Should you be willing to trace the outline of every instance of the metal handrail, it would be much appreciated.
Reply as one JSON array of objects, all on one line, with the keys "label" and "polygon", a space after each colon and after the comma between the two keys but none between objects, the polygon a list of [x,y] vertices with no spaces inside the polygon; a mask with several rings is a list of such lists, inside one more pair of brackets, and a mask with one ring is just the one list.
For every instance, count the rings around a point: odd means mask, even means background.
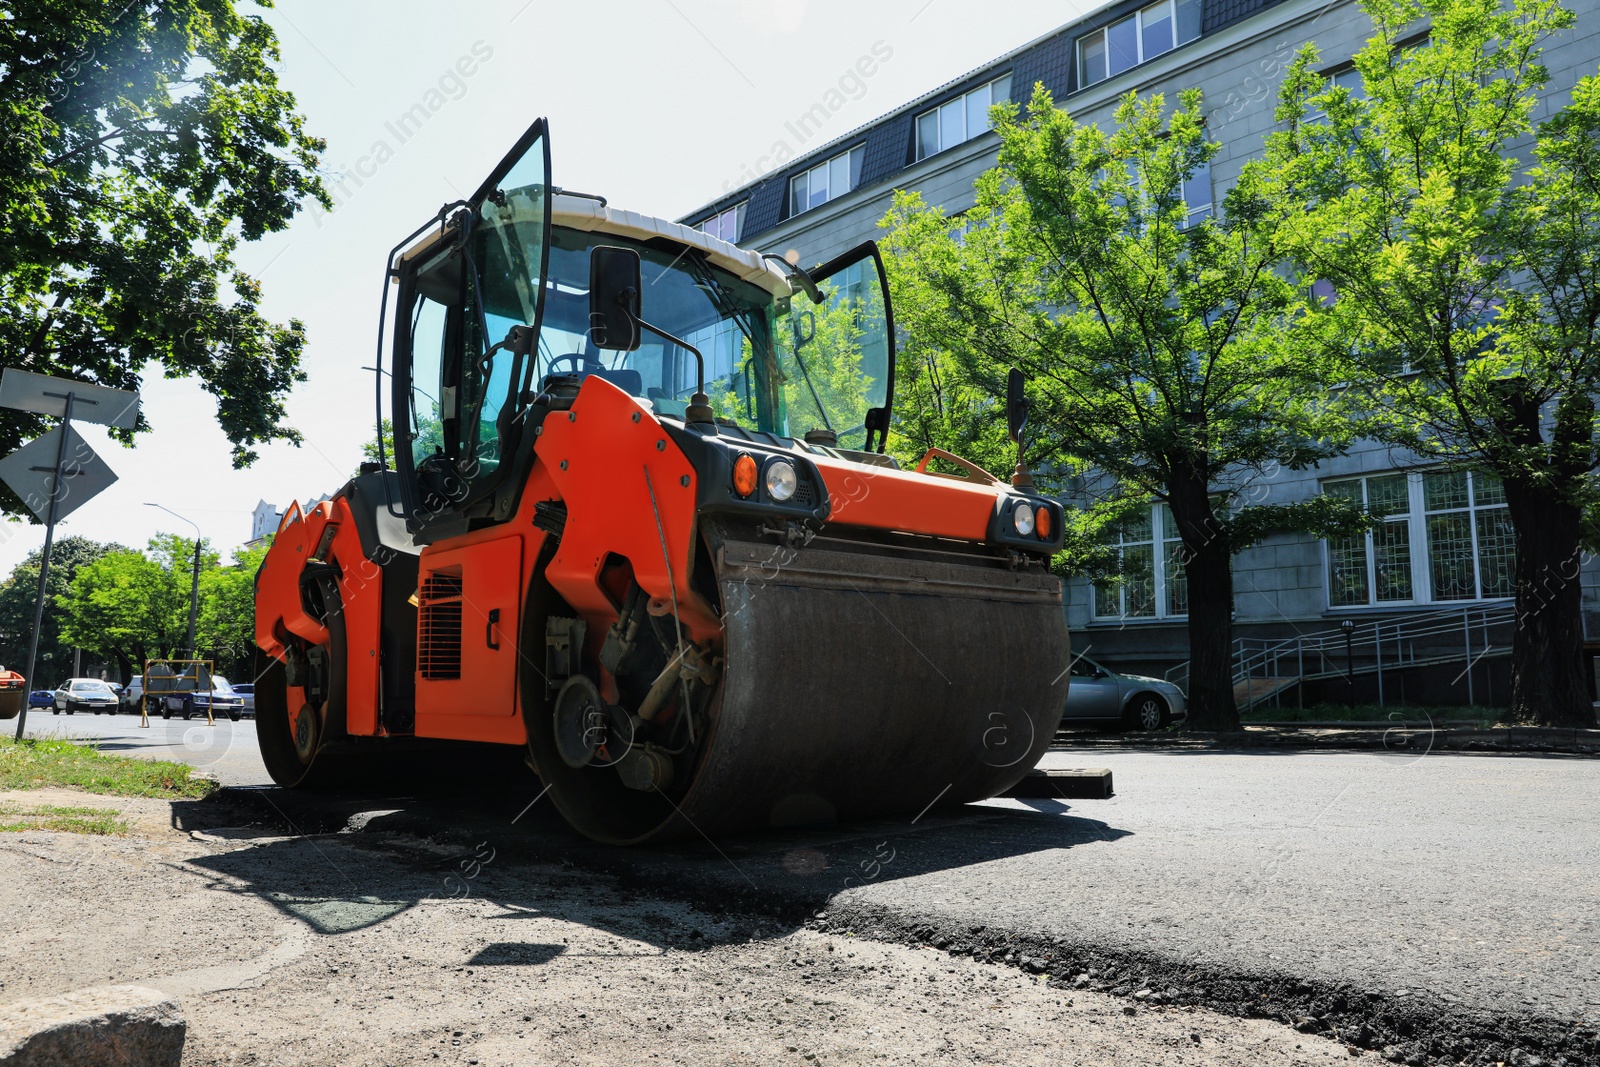
[{"label": "metal handrail", "polygon": [[[1383,674],[1385,668],[1395,669],[1454,661],[1456,653],[1417,656],[1417,645],[1432,639],[1461,634],[1463,642],[1460,658],[1469,664],[1486,657],[1506,654],[1510,647],[1498,648],[1490,642],[1490,629],[1515,622],[1515,605],[1506,601],[1487,604],[1475,603],[1356,622],[1348,634],[1343,625],[1284,638],[1235,638],[1231,645],[1232,679],[1236,685],[1251,679],[1290,680],[1288,685],[1275,686],[1268,696],[1275,697],[1285,689],[1302,681],[1344,675],[1377,674],[1379,704],[1384,703]],[[1189,678],[1191,661],[1185,661],[1164,672],[1164,678],[1184,687]],[[1471,671],[1467,671],[1468,703],[1473,703]],[[1480,638],[1475,653],[1474,634]]]}]

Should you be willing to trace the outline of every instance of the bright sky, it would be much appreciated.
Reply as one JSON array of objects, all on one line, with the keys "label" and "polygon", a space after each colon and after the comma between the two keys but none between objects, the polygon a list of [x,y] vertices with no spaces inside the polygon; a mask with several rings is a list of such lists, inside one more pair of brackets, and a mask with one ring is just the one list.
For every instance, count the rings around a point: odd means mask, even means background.
[{"label": "bright sky", "polygon": [[[304,446],[269,445],[250,469],[233,471],[211,398],[192,380],[165,381],[154,368],[146,376],[142,403],[153,429],[129,451],[92,426],[80,427],[120,480],[61,524],[59,532],[141,547],[158,530],[190,534],[192,528],[143,503],[157,501],[192,520],[225,555],[249,536],[249,516],[260,498],[279,505],[332,492],[352,473],[373,430],[373,362],[384,259],[392,246],[447,202],[467,195],[536,116],[550,119],[554,184],[607,196],[612,204],[670,220],[749,180],[749,168],[783,139],[795,154],[829,140],[1101,5],[1087,0],[1020,0],[983,6],[952,0],[486,0],[450,4],[417,0],[280,0],[265,16],[276,27],[282,48],[280,81],[296,95],[310,131],[328,141],[323,161],[330,182],[350,173],[335,212],[304,211],[288,230],[238,252],[237,263],[263,281],[265,314],[277,321],[299,318],[309,331],[304,363],[308,378],[288,399],[290,420],[305,436]],[[784,124],[822,101],[879,41],[893,53],[869,80],[845,84],[848,100],[810,144],[796,144]],[[0,524],[0,576],[43,543],[42,526]],[[425,124],[402,140],[391,127],[418,103],[432,110]]]}]

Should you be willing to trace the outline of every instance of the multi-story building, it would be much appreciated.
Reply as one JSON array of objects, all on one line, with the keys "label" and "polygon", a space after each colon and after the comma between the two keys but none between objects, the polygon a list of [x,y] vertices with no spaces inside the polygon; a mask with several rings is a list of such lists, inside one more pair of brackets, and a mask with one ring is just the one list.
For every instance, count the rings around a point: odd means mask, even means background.
[{"label": "multi-story building", "polygon": [[[1320,48],[1320,69],[1333,82],[1351,84],[1351,58],[1373,32],[1370,22],[1349,0],[1130,0],[1113,4],[996,59],[708,204],[681,220],[749,248],[782,253],[797,250],[804,264],[818,263],[873,237],[896,189],[915,190],[953,215],[972,206],[974,179],[995,164],[999,138],[988,129],[987,108],[994,100],[1026,99],[1040,82],[1080,121],[1109,126],[1116,103],[1125,93],[1202,89],[1215,156],[1184,190],[1192,216],[1207,215],[1274,127],[1278,86],[1292,57],[1309,40]],[[1415,457],[1369,442],[1312,470],[1277,472],[1259,483],[1258,501],[1290,502],[1328,491],[1363,501],[1383,522],[1363,536],[1336,545],[1304,536],[1278,535],[1239,553],[1235,561],[1235,615],[1243,662],[1259,675],[1323,678],[1300,686],[1300,696],[1371,699],[1386,679],[1385,698],[1441,703],[1504,702],[1514,547],[1502,493],[1492,477],[1435,469]],[[1068,582],[1068,611],[1076,646],[1111,665],[1157,672],[1178,667],[1187,658],[1186,593],[1174,526],[1164,506],[1152,505],[1148,519],[1124,531],[1119,541],[1126,579],[1119,583]],[[1578,25],[1546,47],[1552,88],[1535,119],[1561,104],[1577,79],[1600,70],[1600,27],[1595,0],[1577,0]],[[1586,632],[1600,634],[1595,566],[1584,565]],[[1250,652],[1283,641],[1277,653],[1251,659]],[[1295,640],[1308,632],[1331,635],[1322,641]]]}]

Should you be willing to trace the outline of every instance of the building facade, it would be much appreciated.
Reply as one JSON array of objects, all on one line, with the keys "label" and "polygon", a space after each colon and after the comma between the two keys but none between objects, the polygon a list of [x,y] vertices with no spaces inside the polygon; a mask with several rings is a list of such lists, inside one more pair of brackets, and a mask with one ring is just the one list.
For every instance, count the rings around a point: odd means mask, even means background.
[{"label": "building facade", "polygon": [[[1284,72],[1302,45],[1316,42],[1321,70],[1334,83],[1352,84],[1351,58],[1372,34],[1371,22],[1348,0],[1163,0],[1117,3],[1039,38],[703,207],[680,220],[761,252],[798,252],[803,264],[818,263],[877,235],[894,190],[914,190],[953,216],[973,205],[975,178],[995,165],[999,139],[988,128],[987,107],[998,99],[1026,100],[1039,82],[1079,121],[1109,127],[1117,100],[1128,92],[1203,90],[1209,134],[1219,151],[1184,192],[1192,217],[1208,214],[1248,161],[1262,153]],[[1300,686],[1299,698],[1404,699],[1447,704],[1505,702],[1513,549],[1503,496],[1493,477],[1433,469],[1415,457],[1369,442],[1311,470],[1275,472],[1257,482],[1252,500],[1281,504],[1333,492],[1362,502],[1382,520],[1371,533],[1336,544],[1298,535],[1277,535],[1236,555],[1235,627],[1245,668],[1259,648],[1260,673],[1324,678]],[[1119,583],[1068,582],[1068,613],[1076,647],[1118,669],[1180,675],[1187,656],[1186,593],[1174,526],[1164,506],[1152,505],[1147,519],[1124,530],[1118,542],[1126,578]],[[1598,0],[1575,0],[1578,24],[1546,47],[1551,91],[1534,116],[1536,122],[1564,104],[1575,81],[1600,69]],[[1584,562],[1586,634],[1600,635],[1600,571]]]}]

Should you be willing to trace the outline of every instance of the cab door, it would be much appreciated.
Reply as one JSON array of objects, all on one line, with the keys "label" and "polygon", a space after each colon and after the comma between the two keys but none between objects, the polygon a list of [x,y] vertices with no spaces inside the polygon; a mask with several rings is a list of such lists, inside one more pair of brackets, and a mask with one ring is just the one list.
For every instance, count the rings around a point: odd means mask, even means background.
[{"label": "cab door", "polygon": [[833,434],[838,449],[883,452],[892,408],[895,361],[895,331],[885,269],[876,242],[868,241],[809,272],[801,281],[813,283],[815,291],[794,297],[788,316],[789,328],[778,330],[775,339],[784,382],[784,397],[791,436],[800,437],[815,430]]},{"label": "cab door", "polygon": [[526,532],[508,523],[532,468],[532,440],[521,432],[536,362],[549,262],[552,193],[548,139],[543,119],[534,123],[450,222],[443,238],[400,269],[405,329],[396,330],[395,412],[407,412],[403,441],[397,424],[396,449],[402,483],[409,486],[407,524],[427,545],[420,555],[417,592],[416,735],[512,743],[526,740],[517,706],[519,617],[533,563]]}]

